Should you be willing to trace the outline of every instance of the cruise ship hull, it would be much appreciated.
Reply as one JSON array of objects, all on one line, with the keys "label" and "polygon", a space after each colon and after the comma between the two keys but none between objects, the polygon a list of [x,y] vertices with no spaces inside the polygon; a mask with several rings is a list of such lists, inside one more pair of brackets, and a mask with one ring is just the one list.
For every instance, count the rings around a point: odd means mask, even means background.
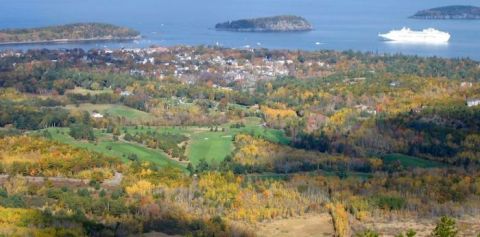
[{"label": "cruise ship hull", "polygon": [[403,28],[402,30],[393,31],[383,34],[379,34],[379,37],[387,41],[399,42],[404,43],[425,43],[438,44],[447,43],[450,39],[450,33],[443,32],[433,29],[428,29],[421,31],[413,31],[407,28]]}]

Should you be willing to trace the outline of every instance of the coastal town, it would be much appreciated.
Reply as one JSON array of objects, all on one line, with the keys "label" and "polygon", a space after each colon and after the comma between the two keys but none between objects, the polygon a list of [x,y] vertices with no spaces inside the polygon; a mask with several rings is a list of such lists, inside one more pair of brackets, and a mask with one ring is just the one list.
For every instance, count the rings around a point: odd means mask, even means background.
[{"label": "coastal town", "polygon": [[214,86],[227,89],[232,85],[238,83],[247,87],[252,86],[257,80],[271,80],[280,77],[290,76],[305,77],[326,76],[332,73],[335,65],[324,60],[318,59],[307,60],[302,58],[298,52],[280,51],[277,54],[260,49],[250,49],[240,50],[209,47],[192,47],[182,46],[166,48],[153,46],[149,48],[133,48],[113,50],[107,49],[94,49],[87,51],[80,49],[48,50],[30,50],[24,53],[20,51],[4,51],[0,53],[0,58],[9,57],[31,57],[38,56],[43,58],[56,57],[50,62],[61,64],[74,64],[78,63],[84,65],[95,64],[96,68],[107,70],[120,70],[134,76],[144,76],[162,79],[169,77],[175,77],[187,83],[191,83],[203,77],[214,77],[218,79]]}]

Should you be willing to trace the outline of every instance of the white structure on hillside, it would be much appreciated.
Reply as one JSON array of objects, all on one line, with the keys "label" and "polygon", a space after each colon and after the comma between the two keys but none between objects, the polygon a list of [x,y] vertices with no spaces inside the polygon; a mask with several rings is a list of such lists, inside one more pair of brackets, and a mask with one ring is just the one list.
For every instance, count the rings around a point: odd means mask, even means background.
[{"label": "white structure on hillside", "polygon": [[472,100],[467,100],[467,103],[468,107],[471,107],[480,105],[480,99],[470,99]]},{"label": "white structure on hillside", "polygon": [[132,95],[132,93],[128,91],[121,91],[120,94],[122,96],[128,96]]},{"label": "white structure on hillside", "polygon": [[95,112],[93,112],[92,115],[93,118],[103,118],[104,116],[102,114]]}]

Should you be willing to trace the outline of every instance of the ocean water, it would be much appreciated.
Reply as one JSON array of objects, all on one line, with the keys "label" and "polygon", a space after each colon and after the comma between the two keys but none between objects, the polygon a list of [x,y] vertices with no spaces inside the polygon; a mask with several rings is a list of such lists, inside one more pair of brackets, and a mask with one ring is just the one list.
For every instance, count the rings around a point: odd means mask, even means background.
[{"label": "ocean water", "polygon": [[[135,28],[140,31],[144,39],[132,42],[82,43],[0,46],[0,49],[57,48],[100,48],[145,47],[152,45],[217,45],[236,48],[259,47],[278,49],[290,49],[313,50],[325,49],[365,51],[383,53],[399,53],[412,55],[450,57],[469,57],[480,61],[480,21],[416,20],[407,17],[422,9],[455,4],[480,5],[479,0],[302,0],[88,0],[0,0],[0,28],[16,28],[44,26],[77,22],[103,22]],[[213,29],[214,25],[219,22],[244,18],[279,15],[290,14],[303,16],[314,25],[315,31],[299,33],[250,33],[220,32]],[[439,45],[398,44],[382,41],[377,34],[406,26],[418,30],[431,27],[451,33],[452,37],[448,44]]]}]

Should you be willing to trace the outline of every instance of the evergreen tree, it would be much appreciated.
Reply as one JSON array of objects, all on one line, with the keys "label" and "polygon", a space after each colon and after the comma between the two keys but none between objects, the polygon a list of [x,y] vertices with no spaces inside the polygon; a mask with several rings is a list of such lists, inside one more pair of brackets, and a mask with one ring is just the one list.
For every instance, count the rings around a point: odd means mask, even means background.
[{"label": "evergreen tree", "polygon": [[453,237],[457,236],[458,231],[456,227],[456,223],[455,220],[446,216],[443,216],[439,221],[436,226],[432,233],[432,236],[437,237]]}]

